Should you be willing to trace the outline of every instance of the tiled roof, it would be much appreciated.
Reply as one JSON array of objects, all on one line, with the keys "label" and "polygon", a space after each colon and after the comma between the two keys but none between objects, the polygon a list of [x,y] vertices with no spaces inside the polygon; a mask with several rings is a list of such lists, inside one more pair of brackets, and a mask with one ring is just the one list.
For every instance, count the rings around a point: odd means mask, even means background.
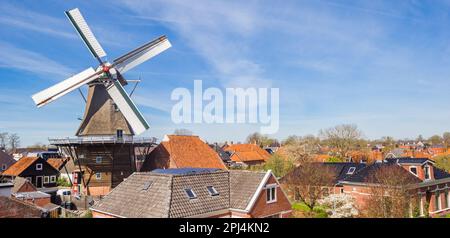
[{"label": "tiled roof", "polygon": [[177,168],[184,168],[188,167],[197,168],[217,168],[226,170],[227,168],[218,154],[197,136],[168,135],[150,154],[149,157],[144,164],[142,170],[148,170],[153,169],[150,165],[151,161],[160,155],[161,151],[168,154],[168,155]]},{"label": "tiled roof", "polygon": [[113,214],[117,216],[135,218],[167,218],[169,215],[169,210],[171,197],[172,175],[146,172],[147,173],[134,173],[116,187],[107,195],[102,199],[94,204],[92,209]]},{"label": "tiled roof", "polygon": [[37,190],[32,183],[30,183],[27,179],[20,177],[16,177],[14,180],[14,186],[12,190],[12,193],[18,193],[23,186],[28,183],[30,187],[36,191],[38,191]]},{"label": "tiled roof", "polygon": [[[254,161],[266,161],[270,158],[270,154],[266,151],[255,144],[234,144],[230,145],[227,145],[224,149],[225,151],[229,151],[236,155],[239,161],[239,162]],[[230,157],[233,159],[234,157],[235,156]]]},{"label": "tiled roof", "polygon": [[450,176],[450,174],[447,172],[441,169],[437,168],[433,166],[434,178],[436,179],[440,179],[449,178]]},{"label": "tiled roof", "polygon": [[[203,174],[193,174],[181,176],[173,176],[172,191],[170,211],[170,217],[187,217],[204,214],[209,212],[218,211],[229,208],[230,206],[229,176],[227,171],[218,172]],[[220,195],[215,196],[211,196],[207,190],[207,186],[213,186]],[[197,198],[193,199],[189,199],[185,191],[188,187],[196,194]]]},{"label": "tiled roof", "polygon": [[51,166],[59,171],[63,166],[65,162],[65,160],[61,158],[51,158],[47,159],[47,164],[48,162]]},{"label": "tiled roof", "polygon": [[433,162],[435,162],[427,158],[420,158],[404,157],[400,157],[398,158],[393,158],[385,159],[389,162],[392,162],[402,164],[421,164],[426,162],[428,161]]},{"label": "tiled roof", "polygon": [[[324,163],[322,164],[330,168],[335,172],[335,182],[341,181],[350,176],[365,168],[368,165],[361,163],[353,163],[349,162],[343,163],[333,163],[329,162],[331,163]],[[353,166],[355,168],[354,172],[350,174],[349,171]]]},{"label": "tiled roof", "polygon": [[257,190],[258,186],[261,182],[265,175],[265,172],[257,172],[234,170],[230,170],[230,180],[231,202],[231,208],[245,210],[253,195]]},{"label": "tiled roof", "polygon": [[[173,217],[171,218],[200,216],[204,214],[216,211],[220,211],[232,208],[241,209],[245,209],[255,193],[265,174],[264,172],[235,171],[214,171],[216,172],[179,174],[147,172],[140,172],[134,173],[102,199],[94,204],[92,208],[94,210],[115,215],[121,217],[132,217],[136,218],[143,217]],[[208,192],[207,186],[213,186],[218,193],[215,197]],[[196,197],[192,199],[188,197],[185,189],[191,189]]]},{"label": "tiled roof", "polygon": [[37,160],[40,158],[36,157],[24,157],[19,160],[2,173],[3,175],[12,176],[18,176],[31,165]]},{"label": "tiled roof", "polygon": [[9,167],[16,162],[12,157],[5,152],[1,150],[0,151],[0,173],[3,171],[1,170],[4,163],[7,167],[7,168]]},{"label": "tiled roof", "polygon": [[394,165],[390,163],[376,163],[369,165],[358,171],[352,175],[347,177],[341,181],[359,183],[366,183],[368,182],[375,183],[378,181],[369,181],[370,177],[378,170],[385,167],[390,166],[394,166],[394,168],[398,170],[397,174],[403,173],[411,178],[411,181],[421,182],[421,180],[400,166]]}]

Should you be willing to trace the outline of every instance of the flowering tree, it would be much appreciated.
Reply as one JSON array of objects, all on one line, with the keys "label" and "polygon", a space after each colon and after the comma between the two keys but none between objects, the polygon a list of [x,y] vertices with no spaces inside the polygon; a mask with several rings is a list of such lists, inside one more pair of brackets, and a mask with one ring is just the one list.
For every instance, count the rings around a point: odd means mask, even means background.
[{"label": "flowering tree", "polygon": [[330,218],[345,218],[358,216],[358,211],[355,206],[353,198],[349,195],[345,194],[333,194],[331,195],[319,200],[318,203],[322,206],[327,207],[326,211],[329,215]]}]

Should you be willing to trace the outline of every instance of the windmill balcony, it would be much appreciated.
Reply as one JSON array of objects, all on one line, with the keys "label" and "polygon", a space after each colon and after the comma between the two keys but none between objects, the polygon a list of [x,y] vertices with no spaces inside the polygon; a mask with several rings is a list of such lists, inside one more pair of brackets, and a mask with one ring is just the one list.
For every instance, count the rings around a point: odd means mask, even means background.
[{"label": "windmill balcony", "polygon": [[69,145],[92,144],[153,144],[157,142],[157,139],[154,137],[138,137],[128,136],[124,135],[123,137],[111,136],[83,136],[77,137],[55,138],[48,138],[50,144],[55,145]]}]

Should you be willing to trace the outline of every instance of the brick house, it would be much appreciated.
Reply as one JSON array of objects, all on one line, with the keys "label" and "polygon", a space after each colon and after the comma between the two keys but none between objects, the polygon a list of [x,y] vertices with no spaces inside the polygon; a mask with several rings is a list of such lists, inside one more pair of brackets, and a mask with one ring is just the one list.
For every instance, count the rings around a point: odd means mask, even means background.
[{"label": "brick house", "polygon": [[133,174],[90,208],[95,218],[105,217],[112,218],[182,218],[207,217],[211,218],[230,217],[256,218],[261,217],[289,217],[291,213],[291,205],[272,172],[226,171],[215,169],[204,169],[186,168],[179,169],[156,170],[152,172],[139,172]]},{"label": "brick house", "polygon": [[377,186],[373,182],[369,183],[369,177],[380,168],[393,165],[398,166],[398,171],[395,173],[404,173],[404,175],[411,177],[411,181],[416,181],[408,188],[411,192],[411,196],[417,196],[420,204],[417,204],[420,210],[420,216],[438,216],[450,213],[450,174],[434,166],[434,161],[426,158],[420,158],[402,157],[404,158],[387,159],[379,163],[370,164],[350,163],[322,163],[332,168],[335,173],[335,186],[328,188],[329,193],[343,193],[351,195],[354,199],[357,207],[362,210],[366,207],[367,199],[371,196],[372,186]]},{"label": "brick house", "polygon": [[230,157],[232,161],[249,166],[252,165],[257,165],[265,163],[270,157],[270,154],[265,150],[255,144],[230,144],[232,145],[227,145],[222,149],[231,153]]},{"label": "brick house", "polygon": [[152,151],[146,159],[142,166],[140,171],[151,171],[155,169],[184,168],[215,168],[224,170],[228,169],[220,157],[209,145],[204,142],[197,136],[166,135],[160,144],[154,149]]},{"label": "brick house", "polygon": [[40,157],[24,157],[15,163],[2,173],[2,176],[8,177],[12,180],[17,177],[21,177],[29,180],[36,188],[51,187],[55,187],[57,184],[57,179],[59,175],[59,171],[52,166],[44,159]]}]

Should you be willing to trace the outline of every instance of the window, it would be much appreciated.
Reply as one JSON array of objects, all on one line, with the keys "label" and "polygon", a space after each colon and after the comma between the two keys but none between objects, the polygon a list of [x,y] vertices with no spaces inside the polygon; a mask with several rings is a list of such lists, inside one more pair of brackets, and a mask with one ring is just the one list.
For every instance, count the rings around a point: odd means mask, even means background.
[{"label": "window", "polygon": [[267,186],[266,187],[266,201],[267,203],[271,203],[276,202],[276,185],[269,185]]},{"label": "window", "polygon": [[189,199],[193,199],[197,198],[196,194],[194,192],[191,188],[187,188],[186,190],[185,188],[185,191],[187,195],[189,198]]},{"label": "window", "polygon": [[441,204],[440,193],[441,192],[437,191],[435,193],[435,207],[436,209],[434,210],[438,211],[441,210],[441,206],[442,208]]},{"label": "window", "polygon": [[42,170],[43,166],[42,163],[38,163],[37,165],[36,163],[36,170]]},{"label": "window", "polygon": [[418,167],[413,166],[415,167],[411,167],[409,168],[410,172],[416,176],[418,175],[417,168]]},{"label": "window", "polygon": [[219,195],[219,194],[216,189],[212,186],[207,186],[207,189],[209,193],[211,196],[215,196]]},{"label": "window", "polygon": [[347,173],[348,174],[353,174],[355,172],[356,168],[357,167],[350,167]]},{"label": "window", "polygon": [[149,182],[145,182],[143,186],[143,189],[141,190],[148,190],[151,186],[153,183],[153,181],[147,181]]},{"label": "window", "polygon": [[428,165],[424,167],[425,176],[425,180],[427,180],[431,179],[430,174],[430,168]]},{"label": "window", "polygon": [[340,191],[341,194],[345,193],[344,192],[344,188],[341,188]]},{"label": "window", "polygon": [[122,139],[123,137],[123,130],[117,130],[116,133],[118,139]]},{"label": "window", "polygon": [[98,180],[102,178],[101,173],[96,173],[96,179]]},{"label": "window", "polygon": [[51,175],[50,180],[51,183],[55,183],[56,181],[56,176],[52,176]]},{"label": "window", "polygon": [[6,170],[7,165],[5,163],[4,165],[3,163],[2,168],[3,171]]},{"label": "window", "polygon": [[50,179],[50,177],[49,176],[45,176],[44,179],[44,184],[45,184],[49,183]]},{"label": "window", "polygon": [[102,156],[97,156],[96,159],[96,163],[98,164],[102,163]]}]

